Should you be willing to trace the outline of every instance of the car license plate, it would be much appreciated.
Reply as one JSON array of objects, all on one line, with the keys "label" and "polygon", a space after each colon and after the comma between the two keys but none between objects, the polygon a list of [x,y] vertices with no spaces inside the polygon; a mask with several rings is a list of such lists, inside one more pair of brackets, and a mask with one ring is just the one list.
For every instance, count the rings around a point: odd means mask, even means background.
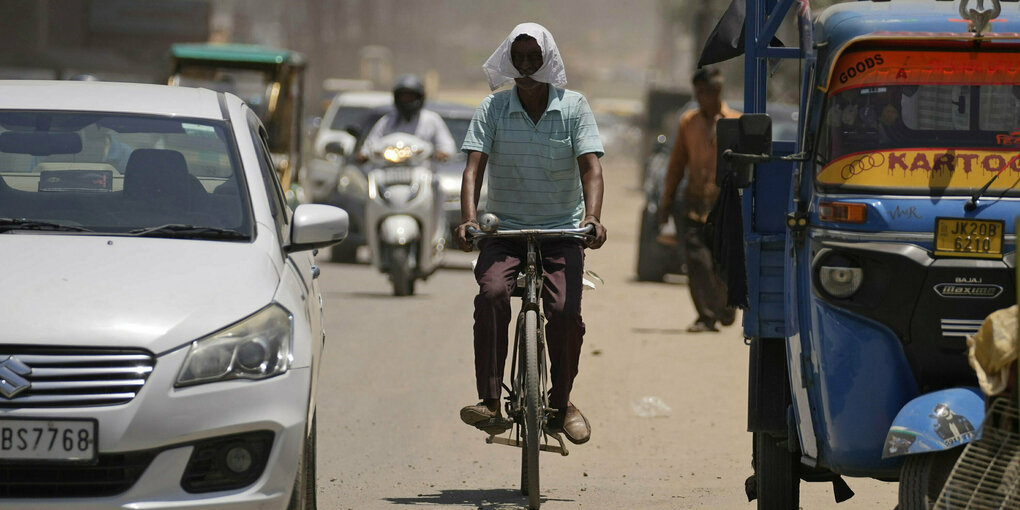
[{"label": "car license plate", "polygon": [[994,258],[1001,258],[1004,233],[1004,222],[1000,220],[985,220],[950,218],[936,218],[935,239],[935,255],[945,257]]},{"label": "car license plate", "polygon": [[97,422],[93,420],[37,419],[5,418],[0,420],[0,461],[27,461],[88,462],[96,459],[96,446]]}]

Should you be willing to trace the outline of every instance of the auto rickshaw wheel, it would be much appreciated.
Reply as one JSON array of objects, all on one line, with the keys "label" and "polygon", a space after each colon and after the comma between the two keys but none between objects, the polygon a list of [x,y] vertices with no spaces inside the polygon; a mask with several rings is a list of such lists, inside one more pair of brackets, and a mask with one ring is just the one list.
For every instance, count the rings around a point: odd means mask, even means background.
[{"label": "auto rickshaw wheel", "polygon": [[901,469],[899,486],[898,505],[898,510],[928,510],[932,509],[951,471],[962,451],[962,446],[948,450],[907,456]]},{"label": "auto rickshaw wheel", "polygon": [[755,474],[757,481],[757,510],[797,510],[799,506],[799,486],[800,480],[798,455],[787,448],[785,438],[778,438],[766,432],[759,432],[754,434],[755,448]]}]

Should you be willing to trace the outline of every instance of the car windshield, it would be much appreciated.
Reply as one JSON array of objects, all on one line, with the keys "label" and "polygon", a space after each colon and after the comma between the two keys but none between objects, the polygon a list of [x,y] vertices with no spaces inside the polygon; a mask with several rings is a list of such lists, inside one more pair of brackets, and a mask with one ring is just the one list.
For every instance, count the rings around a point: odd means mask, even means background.
[{"label": "car windshield", "polygon": [[330,125],[330,129],[336,131],[342,131],[352,126],[360,128],[364,124],[364,120],[375,108],[356,106],[343,106],[336,109],[336,113]]},{"label": "car windshield", "polygon": [[901,192],[915,194],[950,195],[970,194],[1007,166],[1012,179],[997,179],[992,188],[1011,193],[1020,174],[1020,158],[1014,158],[1020,148],[1020,90],[1010,72],[1015,74],[1020,58],[1012,53],[974,53],[951,50],[915,51],[887,50],[856,51],[844,54],[837,63],[832,75],[816,158],[817,181],[822,187],[844,191]]},{"label": "car windshield", "polygon": [[60,112],[54,113],[0,110],[0,231],[41,230],[132,235],[156,227],[177,226],[145,233],[159,235],[238,239],[251,237],[250,209],[232,138],[224,122],[132,115]]}]

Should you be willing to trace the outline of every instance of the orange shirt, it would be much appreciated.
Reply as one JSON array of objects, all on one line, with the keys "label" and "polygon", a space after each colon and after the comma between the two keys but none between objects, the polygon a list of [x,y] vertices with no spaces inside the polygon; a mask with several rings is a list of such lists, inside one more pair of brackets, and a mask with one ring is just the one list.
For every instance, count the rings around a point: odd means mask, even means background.
[{"label": "orange shirt", "polygon": [[700,108],[683,113],[681,117],[665,180],[662,201],[662,206],[671,206],[676,189],[685,174],[685,170],[689,170],[687,187],[684,196],[684,209],[688,218],[704,223],[720,191],[715,182],[717,153],[716,138],[716,121],[720,118],[737,118],[741,113],[730,108],[723,101],[719,114],[710,120]]}]

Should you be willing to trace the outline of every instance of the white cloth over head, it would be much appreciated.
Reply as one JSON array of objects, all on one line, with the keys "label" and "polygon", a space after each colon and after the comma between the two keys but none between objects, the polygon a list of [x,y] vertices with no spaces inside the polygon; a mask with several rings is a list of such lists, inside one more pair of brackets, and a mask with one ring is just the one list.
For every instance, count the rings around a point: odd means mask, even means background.
[{"label": "white cloth over head", "polygon": [[564,64],[552,35],[547,29],[536,23],[523,23],[516,26],[505,40],[494,52],[484,64],[483,69],[487,77],[491,90],[495,90],[516,78],[523,77],[513,65],[511,57],[511,47],[515,39],[524,33],[534,38],[542,49],[543,63],[542,67],[529,77],[539,82],[548,83],[558,87],[563,87],[567,83]]}]

